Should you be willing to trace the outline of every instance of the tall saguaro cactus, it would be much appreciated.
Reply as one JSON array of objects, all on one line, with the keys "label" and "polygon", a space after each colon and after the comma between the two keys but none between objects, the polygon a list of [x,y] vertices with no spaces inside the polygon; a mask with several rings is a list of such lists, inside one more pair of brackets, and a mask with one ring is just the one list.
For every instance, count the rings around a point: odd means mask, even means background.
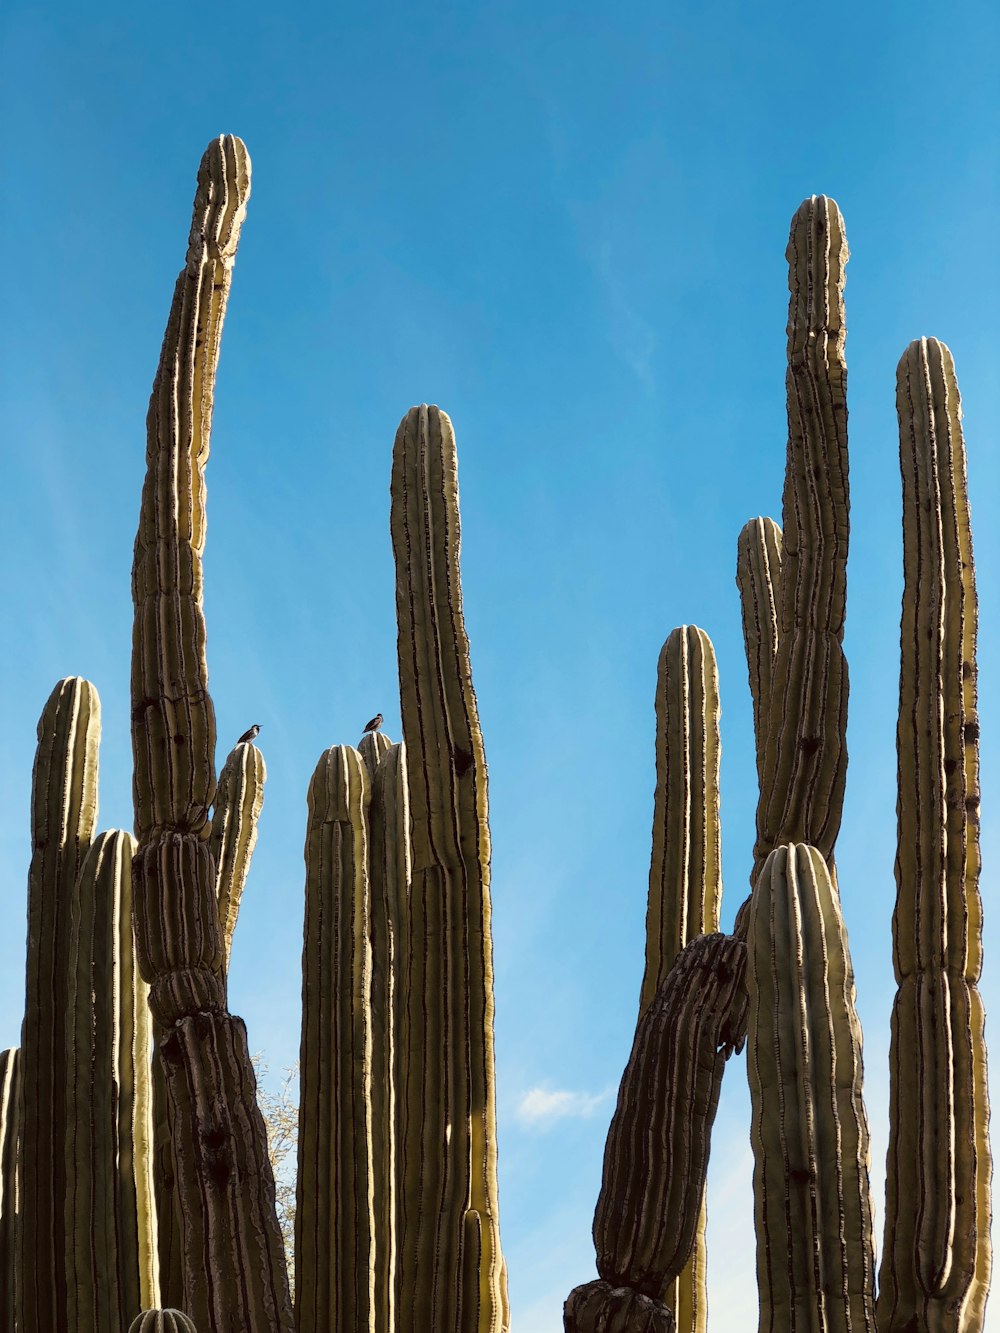
[{"label": "tall saguaro cactus", "polygon": [[982,966],[982,905],[979,892],[979,802],[976,658],[977,608],[959,392],[951,352],[935,339],[921,339],[911,344],[897,366],[897,394],[903,486],[904,582],[898,744],[899,770],[897,894],[893,925],[894,961],[898,990],[893,1010],[890,1061],[890,1140],[887,1162],[887,1202],[878,1312],[880,1333],[901,1333],[908,1329],[970,1333],[981,1328],[991,1267],[989,1113],[983,1007],[977,985]]},{"label": "tall saguaro cactus", "polygon": [[489,874],[490,862],[485,759],[462,610],[459,558],[460,535],[455,438],[449,418],[435,406],[411,408],[397,431],[393,459],[390,524],[395,556],[400,689],[411,817],[412,873],[402,985],[406,1093],[399,1106],[402,1214],[397,1305],[413,1327],[443,1333],[500,1333],[509,1323],[505,1274],[499,1241]]},{"label": "tall saguaro cactus", "polygon": [[250,162],[242,142],[228,135],[211,143],[202,160],[185,266],[177,281],[147,419],[147,466],[133,568],[134,628],[132,690],[135,814],[139,849],[134,866],[136,944],[141,971],[151,988],[150,1005],[163,1034],[159,1050],[172,1128],[175,1204],[180,1220],[185,1307],[202,1333],[222,1333],[237,1324],[260,1333],[292,1329],[292,1317],[282,1245],[274,1211],[274,1188],[244,1026],[226,1010],[225,956],[209,815],[215,796],[215,724],[207,677],[202,564],[206,522],[204,470],[208,455],[215,372],[234,259],[250,187]]}]

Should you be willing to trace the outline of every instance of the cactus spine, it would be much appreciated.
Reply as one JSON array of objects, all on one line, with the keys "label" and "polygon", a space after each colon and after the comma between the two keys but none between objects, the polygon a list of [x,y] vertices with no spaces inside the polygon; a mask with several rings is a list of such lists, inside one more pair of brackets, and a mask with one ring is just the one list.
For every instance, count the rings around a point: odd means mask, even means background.
[{"label": "cactus spine", "polygon": [[485,757],[474,692],[461,600],[457,466],[454,435],[448,415],[433,406],[413,407],[397,429],[393,459],[390,524],[396,564],[399,677],[411,817],[412,877],[402,984],[406,1095],[400,1105],[400,1152],[403,1172],[397,1305],[414,1327],[449,1333],[498,1333],[509,1325],[505,1274],[499,1243],[489,875],[490,860]]},{"label": "cactus spine", "polygon": [[235,1322],[260,1331],[292,1330],[292,1317],[283,1252],[274,1209],[274,1190],[244,1026],[227,1011],[224,972],[225,953],[209,815],[215,796],[214,758],[215,722],[207,681],[202,562],[206,523],[204,469],[208,454],[215,371],[234,258],[250,188],[250,163],[242,142],[225,135],[210,145],[201,163],[186,262],[177,282],[147,417],[147,466],[133,568],[134,625],[132,691],[135,814],[139,849],[134,865],[136,943],[141,972],[150,985],[150,1005],[164,1035],[158,1046],[173,1144],[174,1202],[180,1221],[184,1307],[204,1333],[221,1333]]},{"label": "cactus spine", "polygon": [[878,1312],[880,1333],[907,1329],[968,1331],[981,1329],[990,1272],[990,1161],[983,1007],[977,986],[982,964],[979,834],[978,730],[975,659],[977,611],[959,391],[951,352],[934,338],[912,342],[897,366],[897,387],[904,516],[904,581],[898,743],[899,770],[897,894],[893,925],[894,963],[898,989],[893,1011],[890,1063],[890,1140],[887,1162],[887,1202]]}]

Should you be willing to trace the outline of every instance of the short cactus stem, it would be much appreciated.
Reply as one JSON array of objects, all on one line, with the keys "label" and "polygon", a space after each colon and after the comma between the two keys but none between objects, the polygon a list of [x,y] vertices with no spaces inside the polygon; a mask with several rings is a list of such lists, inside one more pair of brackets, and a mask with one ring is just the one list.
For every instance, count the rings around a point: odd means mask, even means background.
[{"label": "short cactus stem", "polygon": [[216,893],[225,954],[225,967],[227,971],[240,904],[257,838],[257,824],[263,805],[266,770],[262,754],[252,743],[241,743],[230,752],[219,778],[212,821],[211,846],[216,868]]},{"label": "short cactus stem", "polygon": [[128,1333],[198,1333],[196,1326],[188,1316],[179,1310],[166,1308],[168,1309],[147,1309],[135,1318],[129,1327]]},{"label": "short cactus stem", "polygon": [[984,1013],[977,985],[982,965],[982,905],[979,889],[979,802],[976,655],[977,608],[960,397],[952,353],[939,341],[925,337],[909,345],[896,370],[903,497],[904,577],[901,636],[897,893],[893,924],[894,964],[898,985],[893,1011],[890,1057],[890,1116],[885,1227],[878,1300],[879,1333],[931,1328],[937,1333],[980,1333],[991,1271],[991,1166]]},{"label": "short cactus stem", "polygon": [[758,808],[755,876],[773,847],[793,841],[816,845],[830,863],[841,820],[847,761],[846,740],[848,677],[843,648],[849,520],[845,338],[843,287],[848,252],[842,217],[835,203],[822,195],[805,200],[793,219],[787,252],[789,267],[788,368],[786,379],[789,433],[784,494],[780,613],[770,710]]},{"label": "short cactus stem", "polygon": [[748,985],[750,1001],[747,1068],[751,1092],[760,1330],[816,1329],[828,1333],[874,1333],[874,1249],[868,1183],[869,1135],[862,1093],[861,1031],[855,1010],[853,976],[838,894],[823,856],[814,847],[791,845],[777,848],[768,859],[754,889],[748,931]]},{"label": "short cactus stem", "polygon": [[370,783],[374,783],[376,771],[382,758],[391,747],[392,743],[389,737],[380,731],[366,733],[361,737],[357,748],[365,764],[368,774]]},{"label": "short cactus stem", "polygon": [[734,1049],[741,1049],[746,1028],[745,945],[731,936],[716,934],[699,936],[682,950],[665,982],[639,1020],[630,1058],[622,1079],[605,1150],[603,1180],[593,1223],[598,1272],[614,1288],[626,1286],[658,1300],[692,1255],[701,1212],[711,1137],[725,1063]]}]

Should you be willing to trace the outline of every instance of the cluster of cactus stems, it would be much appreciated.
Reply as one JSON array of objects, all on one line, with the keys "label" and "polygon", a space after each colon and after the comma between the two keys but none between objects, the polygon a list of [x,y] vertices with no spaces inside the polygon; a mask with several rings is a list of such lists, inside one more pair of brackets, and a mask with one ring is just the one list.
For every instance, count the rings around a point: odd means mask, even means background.
[{"label": "cluster of cactus stems", "polygon": [[[221,331],[251,175],[244,144],[224,135],[203,156],[185,265],[177,281],[148,414],[147,470],[135,548],[132,694],[135,830],[96,834],[100,705],[92,684],[74,677],[58,683],[40,718],[32,794],[25,1021],[20,1049],[0,1053],[0,1327],[13,1333],[405,1333],[506,1333],[510,1323],[498,1214],[487,772],[462,611],[455,434],[444,411],[421,405],[402,419],[393,451],[390,528],[395,558],[402,743],[376,733],[323,752],[308,790],[299,1137],[292,1301],[245,1027],[228,1009],[226,974],[264,796],[264,761],[252,742],[236,746],[217,777],[202,598],[206,466]],[[760,786],[750,891],[731,935],[720,934],[719,679],[708,635],[689,625],[673,631],[660,654],[656,699],[656,785],[645,966],[635,1038],[610,1129],[594,1228],[599,1278],[572,1291],[564,1309],[568,1333],[706,1333],[705,1187],[714,1119],[727,1060],[747,1045],[761,1330],[971,1333],[982,1329],[989,1278],[990,1163],[981,968],[974,582],[959,397],[951,353],[931,338],[912,343],[898,367],[905,576],[899,728],[899,817],[886,1220],[877,1290],[860,1033],[834,859],[846,777],[847,667],[843,652],[848,532],[843,220],[831,199],[811,197],[794,216],[789,244],[788,443],[782,526],[756,518],[739,534],[738,567]]]},{"label": "cluster of cactus stems", "polygon": [[725,1061],[746,1042],[751,1104],[759,1318],[761,1332],[979,1333],[990,1274],[990,1159],[983,1007],[977,989],[981,966],[974,576],[959,395],[951,353],[933,338],[913,342],[898,364],[897,389],[903,493],[904,579],[900,671],[898,841],[893,953],[897,983],[890,1052],[890,1122],[884,1236],[877,1282],[860,1027],[834,857],[846,779],[847,666],[843,651],[849,516],[843,286],[847,250],[842,218],[832,200],[813,196],[793,217],[789,244],[788,435],[782,528],[766,517],[749,521],[738,539],[737,572],[754,717],[759,794],[750,896],[738,911],[733,935],[718,935],[718,688],[710,642],[689,625],[673,632],[661,654],[657,691],[657,777],[644,980],[635,1038],[608,1138],[594,1228],[599,1280],[574,1289],[565,1305],[567,1333],[706,1333],[704,1241],[707,1154]]}]

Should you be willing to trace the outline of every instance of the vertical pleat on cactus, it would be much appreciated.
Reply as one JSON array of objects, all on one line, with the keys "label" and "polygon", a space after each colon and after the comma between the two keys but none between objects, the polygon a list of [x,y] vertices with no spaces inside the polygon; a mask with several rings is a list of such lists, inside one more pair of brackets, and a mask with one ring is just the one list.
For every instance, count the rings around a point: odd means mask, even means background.
[{"label": "vertical pleat on cactus", "polygon": [[861,1028],[856,1013],[854,979],[837,889],[822,854],[815,848],[792,844],[775,849],[765,864],[753,893],[748,932],[748,1073],[751,1095],[760,1333],[874,1333],[874,1247],[868,1183],[869,1134],[862,1094]]},{"label": "vertical pleat on cactus", "polygon": [[847,761],[846,738],[848,675],[842,645],[846,599],[846,570],[849,525],[844,280],[848,253],[843,220],[835,203],[822,195],[805,200],[793,218],[786,256],[789,264],[788,365],[786,380],[789,430],[783,508],[780,614],[758,812],[754,875],[776,845],[797,840],[819,847],[830,864],[841,820]]},{"label": "vertical pleat on cactus", "polygon": [[960,398],[952,353],[939,341],[926,337],[910,344],[896,369],[903,498],[904,582],[901,632],[897,893],[893,924],[894,964],[898,988],[893,1010],[890,1062],[890,1139],[887,1160],[887,1201],[878,1311],[880,1333],[933,1329],[937,1333],[977,1333],[982,1327],[991,1266],[989,1113],[983,1007],[977,984],[982,968],[982,906],[980,892],[978,736],[976,657],[977,609]]},{"label": "vertical pleat on cactus", "polygon": [[17,1262],[20,1277],[17,1324],[19,1333],[47,1333],[68,1327],[66,1253],[69,1240],[65,1207],[67,1189],[65,1144],[69,1071],[66,1060],[72,971],[70,964],[71,910],[78,874],[89,850],[96,825],[100,705],[95,687],[78,677],[58,682],[40,716],[31,803],[32,854],[29,872],[25,1011],[21,1049],[22,1107]]},{"label": "vertical pleat on cactus", "polygon": [[373,1230],[372,1135],[371,1117],[372,1073],[370,895],[368,874],[367,817],[371,789],[366,764],[355,748],[337,745],[323,753],[309,787],[306,844],[306,900],[302,968],[302,1021],[297,1192],[295,1222],[295,1319],[299,1333],[374,1333],[375,1238]]},{"label": "vertical pleat on cactus", "polygon": [[404,969],[402,1029],[406,1063],[405,1094],[399,1106],[402,1213],[396,1300],[413,1327],[443,1333],[498,1333],[509,1326],[506,1278],[500,1247],[498,1212],[489,833],[487,814],[487,773],[462,608],[457,462],[453,426],[444,411],[425,405],[411,409],[398,428],[393,455],[390,525],[395,558],[400,690],[411,814],[412,877]]},{"label": "vertical pleat on cactus", "polygon": [[250,191],[250,162],[242,142],[226,134],[210,144],[201,162],[185,265],[177,281],[147,416],[147,466],[133,566],[132,724],[136,831],[140,847],[134,863],[134,909],[137,955],[162,1038],[158,1044],[173,1148],[174,1204],[180,1222],[183,1305],[203,1333],[226,1333],[236,1323],[260,1333],[290,1333],[293,1324],[284,1254],[274,1206],[274,1186],[244,1026],[226,1010],[225,939],[219,916],[217,876],[209,814],[215,800],[215,719],[208,687],[202,589],[206,519],[204,470],[208,457],[215,374],[236,249]]}]

